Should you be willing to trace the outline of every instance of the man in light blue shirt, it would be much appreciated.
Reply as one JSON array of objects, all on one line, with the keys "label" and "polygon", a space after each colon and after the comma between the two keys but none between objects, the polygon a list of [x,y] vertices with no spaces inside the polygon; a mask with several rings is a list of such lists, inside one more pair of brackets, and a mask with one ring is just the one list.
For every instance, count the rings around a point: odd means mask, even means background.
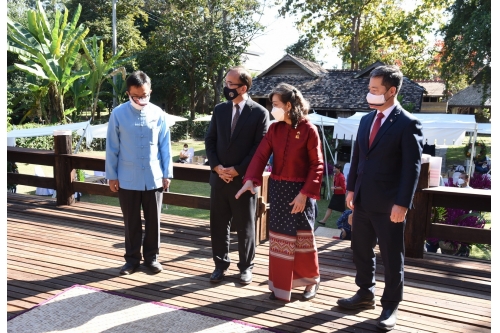
[{"label": "man in light blue shirt", "polygon": [[[151,90],[151,80],[143,71],[135,71],[126,80],[129,101],[118,106],[111,113],[108,126],[106,145],[106,156],[105,169],[111,191],[118,192],[119,200],[124,218],[125,230],[125,265],[120,269],[120,274],[125,275],[132,274],[139,266],[141,258],[141,241],[144,264],[154,273],[159,273],[163,269],[158,260],[160,241],[160,218],[163,195],[163,191],[168,189],[173,173],[170,138],[169,124],[166,118],[166,113],[157,106],[149,102]],[[144,241],[142,237],[141,205],[144,212],[145,226]]]}]

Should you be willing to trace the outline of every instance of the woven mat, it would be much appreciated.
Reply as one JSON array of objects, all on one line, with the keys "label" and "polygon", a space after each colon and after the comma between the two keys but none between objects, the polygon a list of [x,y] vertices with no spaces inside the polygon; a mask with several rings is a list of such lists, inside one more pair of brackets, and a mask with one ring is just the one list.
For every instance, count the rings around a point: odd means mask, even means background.
[{"label": "woven mat", "polygon": [[8,332],[17,333],[60,332],[104,332],[108,333],[167,332],[177,333],[210,332],[222,333],[227,332],[236,332],[269,333],[269,330],[239,321],[200,314],[192,311],[160,303],[143,301],[92,288],[85,286],[75,285],[47,301],[13,318],[8,321]]}]

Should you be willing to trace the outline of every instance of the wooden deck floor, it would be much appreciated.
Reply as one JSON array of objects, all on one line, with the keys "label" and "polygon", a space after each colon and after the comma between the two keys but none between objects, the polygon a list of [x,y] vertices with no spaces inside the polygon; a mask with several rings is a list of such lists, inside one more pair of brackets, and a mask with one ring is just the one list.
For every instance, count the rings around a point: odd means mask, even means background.
[{"label": "wooden deck floor", "polygon": [[[75,284],[85,285],[204,312],[209,314],[228,317],[286,332],[377,332],[374,324],[381,310],[379,299],[383,288],[383,266],[377,267],[377,309],[358,312],[342,310],[336,306],[337,298],[351,296],[357,289],[354,281],[355,271],[349,242],[318,237],[317,242],[320,255],[321,287],[316,298],[309,302],[300,302],[301,290],[295,290],[291,303],[269,300],[267,284],[268,242],[258,245],[254,271],[254,280],[248,287],[237,284],[238,271],[235,264],[231,265],[225,281],[217,285],[209,284],[209,276],[213,269],[208,222],[169,215],[162,215],[160,260],[165,270],[158,275],[151,275],[142,267],[133,275],[122,277],[118,273],[123,261],[124,245],[121,213],[118,208],[79,202],[73,206],[56,207],[54,200],[34,196],[7,194],[7,305],[8,317],[30,308]],[[491,332],[491,262],[449,256],[428,254],[423,260],[407,259],[405,271],[405,299],[400,305],[398,325],[394,332]],[[237,261],[236,244],[232,243],[231,259]]]}]

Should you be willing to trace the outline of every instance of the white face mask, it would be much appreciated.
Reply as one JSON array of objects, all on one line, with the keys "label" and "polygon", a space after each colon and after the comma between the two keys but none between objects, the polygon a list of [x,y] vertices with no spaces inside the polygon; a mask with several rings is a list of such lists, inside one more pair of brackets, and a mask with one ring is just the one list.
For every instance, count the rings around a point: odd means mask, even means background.
[{"label": "white face mask", "polygon": [[144,98],[138,99],[138,102],[140,103],[136,103],[134,99],[130,96],[129,95],[129,99],[131,103],[131,104],[134,108],[138,110],[142,110],[149,102],[150,96],[148,96]]},{"label": "white face mask", "polygon": [[366,99],[368,103],[368,104],[373,105],[380,106],[386,103],[385,95],[384,94],[380,95],[375,95],[368,92]]},{"label": "white face mask", "polygon": [[462,187],[464,185],[465,181],[464,180],[460,178],[459,180],[458,178],[457,184],[460,186],[458,187]]},{"label": "white face mask", "polygon": [[281,108],[273,107],[272,111],[271,112],[272,115],[276,121],[281,122],[279,121],[284,121],[284,113],[285,113],[283,109]]}]

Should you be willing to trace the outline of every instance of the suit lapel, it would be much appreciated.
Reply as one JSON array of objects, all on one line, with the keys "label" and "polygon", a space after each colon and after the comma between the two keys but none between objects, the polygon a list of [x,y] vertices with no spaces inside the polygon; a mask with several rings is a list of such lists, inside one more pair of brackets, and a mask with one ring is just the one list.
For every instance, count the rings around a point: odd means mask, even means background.
[{"label": "suit lapel", "polygon": [[371,149],[376,146],[376,145],[385,132],[393,125],[395,124],[401,111],[400,105],[396,105],[395,107],[384,122],[382,126],[380,128],[377,134],[374,139],[371,147],[369,148]]},{"label": "suit lapel", "polygon": [[226,105],[226,108],[224,117],[226,125],[223,126],[226,127],[226,132],[225,130],[226,136],[226,142],[230,142],[231,134],[232,114],[233,107],[233,103],[230,101],[228,101]]}]

